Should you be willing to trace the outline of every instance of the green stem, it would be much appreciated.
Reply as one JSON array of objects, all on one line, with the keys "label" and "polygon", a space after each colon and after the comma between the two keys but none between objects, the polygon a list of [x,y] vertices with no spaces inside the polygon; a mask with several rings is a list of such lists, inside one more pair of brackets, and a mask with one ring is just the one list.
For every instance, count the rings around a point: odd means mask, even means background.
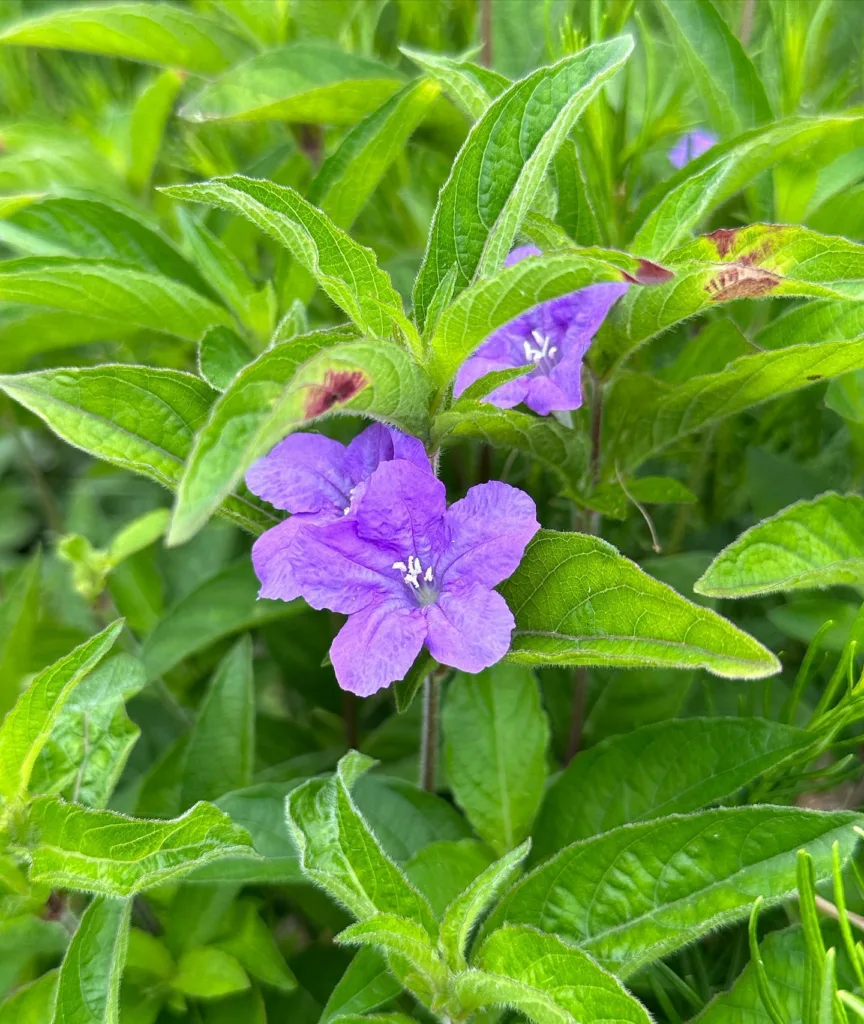
[{"label": "green stem", "polygon": [[423,724],[421,740],[420,767],[420,786],[424,791],[434,792],[439,741],[439,720],[440,680],[433,672],[424,680],[423,693]]}]

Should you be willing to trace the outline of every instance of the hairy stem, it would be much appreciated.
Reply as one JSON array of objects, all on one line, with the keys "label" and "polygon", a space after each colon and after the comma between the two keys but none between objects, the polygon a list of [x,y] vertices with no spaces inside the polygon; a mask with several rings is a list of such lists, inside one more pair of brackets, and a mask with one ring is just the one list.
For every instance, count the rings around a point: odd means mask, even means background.
[{"label": "hairy stem", "polygon": [[439,742],[439,720],[440,680],[434,672],[425,679],[423,686],[423,721],[420,758],[420,788],[431,793],[435,788],[436,767]]}]

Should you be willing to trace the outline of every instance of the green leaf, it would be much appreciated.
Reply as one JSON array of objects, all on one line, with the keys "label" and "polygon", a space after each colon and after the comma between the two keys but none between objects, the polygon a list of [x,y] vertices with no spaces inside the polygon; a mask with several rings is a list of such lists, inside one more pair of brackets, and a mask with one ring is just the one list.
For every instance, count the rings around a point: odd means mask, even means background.
[{"label": "green leaf", "polygon": [[[597,334],[591,349],[591,364],[604,375],[648,341],[683,320],[736,299],[794,296],[833,297],[857,294],[864,269],[864,248],[856,243],[820,235],[803,228],[758,223],[741,229],[721,229],[674,250],[664,261],[675,273],[674,279],[650,288],[633,288],[615,304]],[[851,339],[861,331],[853,331],[840,337],[802,332],[793,339],[795,343]]]},{"label": "green leaf", "polygon": [[558,197],[557,221],[571,238],[580,245],[595,245],[601,243],[604,236],[601,228],[595,201],[584,166],[585,160],[580,147],[573,138],[564,141],[554,157],[554,168]]},{"label": "green leaf", "polygon": [[[259,350],[271,335],[276,317],[276,299],[272,285],[268,282],[260,289],[251,281],[243,265],[224,241],[195,220],[184,208],[178,211],[178,219],[187,249],[200,269],[210,288],[232,311],[257,341]],[[251,359],[251,354],[244,359],[244,364]]]},{"label": "green leaf", "polygon": [[718,144],[645,195],[633,219],[638,226],[629,249],[648,258],[661,258],[684,239],[718,206],[757,178],[759,174],[788,157],[806,156],[810,165],[817,167],[826,165],[843,153],[860,145],[864,136],[864,116],[853,115],[846,117],[794,117],[754,129],[730,141]]},{"label": "green leaf", "polygon": [[438,54],[422,52],[400,45],[400,51],[440,84],[444,90],[472,121],[479,119],[488,107],[490,102],[510,85],[510,80],[500,73],[468,61],[460,61]]},{"label": "green leaf", "polygon": [[25,305],[3,304],[0,308],[0,369],[7,371],[17,370],[25,366],[31,357],[46,352],[62,350],[97,341],[122,341],[135,332],[133,325],[112,324],[108,321],[89,316],[65,313],[57,310],[48,310]]},{"label": "green leaf", "polygon": [[146,681],[141,661],[121,652],[101,664],[78,686],[66,702],[34,767],[30,788],[33,793],[62,795],[91,807],[105,807],[119,779],[130,753],[140,734],[139,728],[130,721],[123,703],[141,690]]},{"label": "green leaf", "polygon": [[440,414],[434,419],[432,435],[437,443],[446,443],[448,437],[467,437],[476,439],[495,447],[522,452],[536,459],[559,477],[563,490],[575,495],[589,462],[589,444],[584,432],[567,429],[552,418],[529,415],[513,409],[499,409],[491,404],[463,398],[459,399],[449,411]]},{"label": "green leaf", "polygon": [[722,135],[731,136],[773,119],[770,102],[757,72],[737,36],[732,33],[721,15],[709,0],[662,0],[660,8],[678,52],[684,59],[689,71],[689,76],[709,110],[711,123]]},{"label": "green leaf", "polygon": [[386,855],[358,811],[350,795],[351,784],[374,763],[364,756],[352,751],[340,760],[336,775],[327,781],[311,780],[290,793],[286,801],[286,818],[299,852],[301,868],[308,877],[331,894],[362,921],[377,913],[394,914],[421,923],[432,936],[437,928],[428,903],[410,883],[401,871]]},{"label": "green leaf", "polygon": [[218,948],[232,955],[248,973],[252,977],[264,984],[289,993],[297,988],[297,980],[286,964],[272,932],[259,915],[256,905],[248,901],[242,901],[234,905],[228,921],[229,937],[217,942]]},{"label": "green leaf", "polygon": [[175,102],[185,80],[183,73],[172,68],[161,72],[147,84],[135,102],[131,115],[129,161],[126,180],[133,192],[144,192],[148,190],[163,141],[166,127],[172,115]]},{"label": "green leaf", "polygon": [[649,1024],[652,1019],[648,1012],[615,978],[596,963],[583,951],[566,944],[557,937],[523,926],[506,926],[489,935],[474,959],[474,965],[493,974],[506,976],[527,984],[551,997],[555,1004],[568,1011],[579,1024],[600,1024],[613,1020],[622,1024]]},{"label": "green leaf", "polygon": [[393,1013],[391,1014],[376,1014],[368,1016],[355,1014],[351,1014],[343,1016],[339,1016],[332,1019],[333,1024],[418,1024],[417,1018],[412,1018],[400,1013]]},{"label": "green leaf", "polygon": [[[172,490],[177,486],[196,431],[205,423],[215,393],[206,383],[193,375],[170,369],[108,364],[96,367],[39,371],[34,373],[0,377],[0,389],[42,419],[63,440],[122,469],[143,475]],[[231,496],[221,513],[252,532],[259,533],[276,523],[276,517],[251,499]]]},{"label": "green leaf", "polygon": [[427,983],[440,989],[445,989],[448,979],[448,971],[438,957],[429,935],[422,924],[404,917],[386,913],[377,913],[350,926],[338,934],[337,941],[341,944],[371,946],[406,959],[427,979]]},{"label": "green leaf", "polygon": [[[703,668],[724,678],[762,678],[776,673],[780,667],[776,657],[755,640],[712,611],[690,603],[673,590],[643,573],[635,564],[620,555],[610,544],[590,536],[542,531],[531,541],[518,570],[500,588],[517,622],[508,659],[521,664],[555,664]],[[627,591],[627,602],[620,601],[621,590]]]},{"label": "green leaf", "polygon": [[357,124],[344,138],[337,149],[324,163],[309,187],[308,200],[327,214],[335,224],[348,230],[372,193],[377,188],[388,169],[403,151],[410,137],[439,95],[439,87],[428,79],[418,78],[406,86]]},{"label": "green leaf", "polygon": [[36,980],[15,990],[11,995],[0,1004],[0,1024],[44,1024],[51,1019],[55,1003],[58,971],[54,970],[42,975]]},{"label": "green leaf", "polygon": [[131,268],[125,264],[60,256],[47,256],[10,260],[0,264],[0,300],[16,303],[26,303],[103,319],[110,323],[121,323],[172,335],[194,343],[211,327],[218,324],[228,325],[232,322],[227,311],[185,285],[163,276]]},{"label": "green leaf", "polygon": [[26,795],[33,767],[53,728],[65,704],[78,686],[112,647],[123,627],[119,620],[37,675],[17,701],[0,726],[0,762],[4,766],[0,777],[0,797],[9,802],[21,800]]},{"label": "green leaf", "polygon": [[382,105],[404,84],[404,77],[393,68],[374,59],[345,52],[321,42],[300,41],[256,56],[231,68],[186,103],[180,113],[182,117],[194,121],[223,120],[270,120],[317,124],[351,125]]},{"label": "green leaf", "polygon": [[177,972],[171,982],[174,989],[194,999],[220,999],[231,994],[244,991],[251,986],[248,975],[235,957],[216,947],[199,947],[185,951],[178,962]]},{"label": "green leaf", "polygon": [[797,850],[804,848],[813,854],[820,879],[831,874],[831,843],[837,839],[844,860],[850,856],[857,840],[851,826],[860,818],[852,812],[822,813],[791,808],[762,806],[712,810],[616,828],[600,836],[571,845],[530,873],[505,896],[485,925],[486,934],[508,922],[536,926],[585,951],[623,978],[723,925],[746,918],[756,897],[762,894],[770,904],[788,896],[795,890]]},{"label": "green leaf", "polygon": [[536,1024],[578,1024],[570,1013],[557,1005],[553,999],[538,989],[511,978],[474,969],[460,974],[454,979],[453,989],[461,1007],[468,1012],[494,1006],[511,1008],[519,1011]]},{"label": "green leaf", "polygon": [[0,44],[61,49],[100,54],[160,65],[176,67],[205,75],[216,73],[234,63],[248,52],[248,48],[238,36],[224,28],[223,24],[186,9],[169,4],[140,2],[96,5],[54,9],[37,17],[11,24],[0,35]]},{"label": "green leaf", "polygon": [[356,806],[388,855],[397,861],[405,861],[432,842],[468,838],[472,830],[452,804],[433,793],[426,792],[409,781],[377,774],[366,774],[358,780],[352,792]]},{"label": "green leaf", "polygon": [[402,304],[386,273],[378,267],[375,253],[357,243],[293,189],[270,182],[235,175],[196,184],[165,187],[162,191],[175,198],[203,203],[242,215],[290,251],[295,260],[313,276],[328,296],[364,331],[379,337],[390,337],[394,311],[401,314]]},{"label": "green leaf", "polygon": [[594,283],[605,281],[622,282],[626,275],[616,265],[574,250],[545,255],[521,261],[466,289],[441,316],[430,342],[430,374],[439,386],[447,385],[468,356],[496,329],[539,303],[568,294]]},{"label": "green leaf", "polygon": [[146,639],[141,653],[148,679],[155,679],[169,671],[185,658],[208,647],[223,638],[302,610],[298,604],[257,599],[259,584],[248,558],[244,557],[206,580],[183,597],[166,613]]},{"label": "green leaf", "polygon": [[251,640],[247,634],[222,658],[204,697],[191,732],[183,770],[181,805],[185,807],[201,800],[212,800],[231,791],[243,788],[251,783],[255,745],[255,701]]},{"label": "green leaf", "polygon": [[90,258],[124,263],[138,270],[172,279],[211,299],[219,295],[207,287],[200,273],[159,230],[131,211],[111,202],[86,196],[63,196],[49,195],[38,199],[16,214],[0,221],[0,239],[15,252],[25,256],[44,257],[60,256]]},{"label": "green leaf", "polygon": [[[296,778],[287,783],[262,783],[227,794],[218,800],[217,805],[228,814],[233,822],[244,827],[251,835],[255,851],[262,859],[251,860],[246,857],[221,860],[197,871],[194,876],[195,881],[234,881],[246,884],[294,883],[302,881],[296,848],[290,836],[284,813],[285,798],[288,792],[302,784],[304,778]],[[321,767],[313,766],[311,772]]]},{"label": "green leaf", "polygon": [[0,921],[0,988],[4,992],[17,982],[24,970],[38,957],[58,958],[68,944],[69,936],[67,930],[57,922],[48,921],[34,914],[27,913],[6,917]]},{"label": "green leaf", "polygon": [[199,803],[177,819],[169,820],[151,820],[131,818],[112,811],[87,809],[50,797],[39,797],[27,809],[27,828],[32,880],[45,882],[53,887],[67,888],[124,898],[187,874],[196,868],[223,857],[254,856],[247,830],[233,824],[226,814],[209,804]]},{"label": "green leaf", "polygon": [[119,1024],[120,983],[125,961],[131,908],[131,900],[116,900],[97,896],[88,907],[68,948],[60,969],[55,1008],[52,1024]]},{"label": "green leaf", "polygon": [[28,669],[31,647],[36,629],[40,606],[41,578],[41,553],[37,550],[6,592],[0,605],[0,719],[13,705],[19,694],[19,684]]},{"label": "green leaf", "polygon": [[[806,950],[802,931],[799,925],[767,934],[759,946],[759,950],[777,1007],[787,1020],[801,1020],[803,1011],[803,982],[806,970]],[[760,996],[755,965],[751,962],[745,967],[730,990],[717,996],[694,1021],[700,1024],[765,1024],[769,1019]]]},{"label": "green leaf", "polygon": [[569,844],[606,832],[620,825],[689,812],[724,801],[762,773],[810,746],[814,739],[808,732],[757,718],[690,718],[657,723],[608,739],[577,755],[548,789],[533,834],[532,861],[536,863]]},{"label": "green leaf", "polygon": [[454,796],[479,835],[500,855],[518,845],[528,834],[541,801],[546,779],[546,755],[549,738],[548,720],[541,706],[538,684],[531,670],[513,665],[499,665],[475,675],[458,673],[448,688],[442,719],[445,741],[445,757],[448,781]]},{"label": "green leaf", "polygon": [[406,433],[421,436],[426,434],[426,402],[431,388],[423,371],[405,350],[390,342],[354,341],[338,343],[343,334],[339,328],[299,338],[269,350],[244,369],[216,402],[207,425],[199,432],[180,484],[168,542],[170,546],[182,543],[195,534],[239,482],[248,468],[288,434],[326,415],[340,413],[359,414],[394,424]]},{"label": "green leaf", "polygon": [[629,57],[633,44],[629,36],[594,45],[549,67],[541,68],[502,93],[472,129],[442,190],[433,219],[427,250],[414,290],[415,315],[422,327],[436,289],[454,265],[456,269],[455,291],[458,295],[476,275],[483,276],[501,267],[522,220],[530,208],[554,153],[589,102]]},{"label": "green leaf", "polygon": [[494,856],[486,844],[476,839],[461,839],[463,840],[433,842],[416,853],[403,867],[410,880],[428,899],[436,916],[440,919],[451,903],[467,889],[474,880],[494,862]]},{"label": "green leaf", "polygon": [[441,921],[439,943],[449,967],[455,972],[465,968],[469,938],[474,927],[491,904],[507,886],[519,870],[531,847],[531,840],[525,842],[491,865],[473,880],[471,884],[448,906]]},{"label": "green leaf", "polygon": [[217,326],[209,330],[201,340],[198,352],[198,361],[200,374],[214,389],[225,392],[239,372],[254,358],[252,352],[234,331],[229,328]]},{"label": "green leaf", "polygon": [[837,585],[864,586],[864,499],[855,494],[843,495],[828,493],[814,500],[798,502],[749,529],[719,554],[693,587],[698,593],[725,598],[808,589]]},{"label": "green leaf", "polygon": [[685,436],[746,409],[864,366],[864,340],[803,345],[740,357],[719,373],[695,377],[677,387],[669,387],[647,377],[622,376],[610,396],[604,413],[612,428],[605,442],[604,469],[608,474],[616,463],[622,471],[633,469],[650,457]]},{"label": "green leaf", "polygon": [[330,995],[321,1017],[319,1024],[329,1024],[347,1014],[363,1014],[381,1007],[400,994],[403,988],[391,974],[384,958],[376,949],[365,947],[359,950]]}]

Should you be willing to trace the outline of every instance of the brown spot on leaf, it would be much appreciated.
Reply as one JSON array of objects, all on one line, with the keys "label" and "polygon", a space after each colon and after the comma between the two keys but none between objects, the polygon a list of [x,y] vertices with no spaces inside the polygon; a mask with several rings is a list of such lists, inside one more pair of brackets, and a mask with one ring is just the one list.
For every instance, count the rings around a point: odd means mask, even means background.
[{"label": "brown spot on leaf", "polygon": [[305,403],[304,418],[308,420],[324,414],[338,404],[343,404],[369,385],[369,380],[361,370],[347,371],[327,370],[323,383],[311,386],[310,393]]},{"label": "brown spot on leaf", "polygon": [[809,381],[817,381],[823,379],[823,375],[819,374],[812,374],[814,375],[809,375],[805,378]]},{"label": "brown spot on leaf", "polygon": [[638,269],[632,274],[622,271],[626,279],[631,282],[643,285],[656,285],[667,282],[675,276],[673,272],[657,264],[645,259],[640,259]]},{"label": "brown spot on leaf", "polygon": [[710,278],[705,287],[712,301],[719,302],[742,298],[757,298],[765,295],[774,289],[782,279],[770,271],[740,263],[731,263]]},{"label": "brown spot on leaf", "polygon": [[706,237],[714,243],[719,256],[722,258],[728,255],[734,244],[739,229],[718,229],[713,232],[709,233]]}]

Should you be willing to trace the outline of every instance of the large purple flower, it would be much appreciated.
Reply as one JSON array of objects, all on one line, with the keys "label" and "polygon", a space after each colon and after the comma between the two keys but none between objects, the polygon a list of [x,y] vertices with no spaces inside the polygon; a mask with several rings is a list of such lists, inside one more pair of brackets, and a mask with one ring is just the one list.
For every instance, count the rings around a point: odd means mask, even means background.
[{"label": "large purple flower", "polygon": [[352,515],[334,523],[301,531],[287,553],[301,594],[310,605],[348,615],[348,619],[334,641],[329,653],[340,687],[365,697],[404,677],[424,644],[438,662],[475,673],[499,661],[508,650],[515,621],[504,599],[493,588],[516,570],[528,541],[539,528],[534,502],[525,492],[496,481],[472,487],[465,498],[446,508],[444,484],[430,473],[409,462],[400,460],[383,462],[370,477]]},{"label": "large purple flower", "polygon": [[713,133],[700,129],[684,134],[668,153],[668,157],[673,166],[680,169],[693,160],[697,158],[717,143],[717,138]]},{"label": "large purple flower", "polygon": [[[484,400],[502,408],[511,408],[523,402],[540,415],[577,409],[582,405],[582,362],[592,340],[612,305],[628,288],[628,284],[611,282],[591,285],[565,296],[541,303],[504,325],[487,338],[460,368],[453,391],[456,398],[472,384],[490,372],[533,365],[534,370],[493,390]],[[505,261],[508,266],[524,258],[539,255],[540,250],[533,246],[524,246],[514,250]]]},{"label": "large purple flower", "polygon": [[250,490],[276,507],[291,512],[291,517],[265,533],[254,544],[252,554],[254,568],[262,585],[258,596],[289,601],[300,596],[289,555],[299,533],[306,527],[336,521],[350,515],[365,482],[382,462],[396,459],[407,460],[431,475],[431,468],[422,443],[387,426],[373,423],[346,446],[321,434],[301,433],[290,435],[251,467],[245,480]]}]

